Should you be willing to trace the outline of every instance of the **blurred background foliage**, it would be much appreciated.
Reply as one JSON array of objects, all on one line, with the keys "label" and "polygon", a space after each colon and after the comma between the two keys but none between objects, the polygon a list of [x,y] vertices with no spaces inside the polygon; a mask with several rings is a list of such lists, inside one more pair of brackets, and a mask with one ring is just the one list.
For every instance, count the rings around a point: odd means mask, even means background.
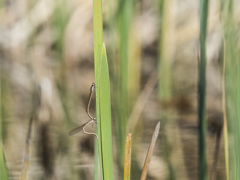
[{"label": "blurred background foliage", "polygon": [[[81,133],[72,137],[67,136],[68,131],[88,121],[88,117],[85,108],[87,104],[89,89],[94,79],[93,9],[91,0],[16,0],[0,0],[0,69],[1,73],[0,126],[0,163],[1,172],[5,172],[4,176],[13,179],[19,179],[25,167],[28,171],[29,179],[94,179],[94,137]],[[163,179],[198,179],[198,84],[199,38],[200,29],[199,20],[199,9],[200,1],[184,0],[159,0],[151,1],[121,0],[115,1],[103,0],[103,31],[108,57],[111,85],[113,154],[114,160],[113,165],[114,179],[123,179],[124,145],[127,133],[132,133],[132,160],[131,179],[139,179],[147,150],[156,122],[161,121],[160,132],[149,169],[148,180]],[[224,153],[228,148],[228,144],[224,146],[222,132],[225,116],[229,125],[229,161],[230,173],[234,179],[238,180],[240,176],[237,171],[240,167],[239,132],[239,71],[238,67],[240,58],[239,44],[240,16],[240,2],[236,0],[213,0],[209,2],[206,44],[206,149],[208,178],[221,180],[226,179],[226,166]],[[29,122],[33,118],[32,130],[29,132]],[[90,110],[93,115],[95,111],[94,104]],[[27,154],[31,157],[30,162],[26,161]],[[94,131],[94,127],[89,127],[89,131]],[[226,96],[226,112],[224,101]],[[226,95],[224,91],[226,86]]]}]

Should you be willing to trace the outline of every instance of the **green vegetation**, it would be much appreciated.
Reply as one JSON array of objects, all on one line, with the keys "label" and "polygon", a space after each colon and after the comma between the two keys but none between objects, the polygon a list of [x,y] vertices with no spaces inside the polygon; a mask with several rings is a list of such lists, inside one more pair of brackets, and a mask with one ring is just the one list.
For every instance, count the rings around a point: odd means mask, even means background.
[{"label": "green vegetation", "polygon": [[129,47],[130,31],[132,20],[132,16],[133,0],[119,0],[118,3],[117,20],[118,42],[119,40],[118,47],[118,70],[117,79],[118,83],[117,86],[117,94],[115,94],[119,97],[116,99],[118,103],[116,107],[117,117],[116,124],[115,124],[117,131],[116,137],[118,145],[119,154],[118,158],[120,167],[123,171],[124,155],[124,148],[126,136],[127,134],[126,129],[129,116],[129,112],[128,97],[129,99],[128,89],[129,73],[128,68],[130,60],[129,57]]},{"label": "green vegetation", "polygon": [[200,0],[200,35],[199,39],[200,39],[199,70],[198,89],[198,107],[199,139],[199,178],[200,180],[204,180],[208,179],[207,176],[207,163],[206,158],[207,160],[206,153],[206,131],[207,127],[206,114],[206,43],[207,29],[208,9],[208,0]]},{"label": "green vegetation", "polygon": [[99,100],[100,118],[98,122],[99,147],[100,164],[102,172],[101,171],[102,177],[102,179],[113,179],[113,169],[112,142],[111,121],[111,113],[110,92],[110,87],[109,76],[107,58],[105,46],[103,44],[102,54],[102,58],[100,66],[99,89],[100,93]]},{"label": "green vegetation", "polygon": [[1,83],[2,79],[1,72],[0,73],[0,179],[4,180],[8,180],[9,179],[8,174],[7,166],[4,152],[3,145],[3,141],[2,132],[3,128],[2,124],[3,126],[2,117],[2,98]]},{"label": "green vegetation", "polygon": [[[108,1],[97,0],[80,2],[76,1],[57,0],[48,5],[47,1],[33,1],[21,0],[21,3],[0,1],[1,22],[0,27],[3,31],[0,35],[0,69],[1,73],[0,96],[0,180],[16,179],[15,176],[25,179],[86,179],[91,178],[105,180],[156,179],[160,177],[168,180],[197,178],[201,180],[213,179],[225,175],[227,180],[240,180],[240,72],[239,13],[240,8],[234,5],[234,0],[220,0],[219,14],[212,10],[208,0],[199,0],[199,6],[194,3],[190,6],[173,0],[139,1],[128,0]],[[88,117],[97,122],[87,126],[85,130],[97,137],[82,133],[82,126],[78,129],[81,133],[73,137],[66,136],[73,123],[87,122]],[[88,85],[95,82],[95,96],[90,95],[92,104],[88,104],[87,115],[84,111]],[[216,133],[219,138],[223,129],[224,146],[215,142]],[[34,90],[39,92],[36,103],[30,100]],[[217,33],[219,42],[211,39]],[[215,164],[212,172],[208,173],[211,164]],[[150,163],[152,153],[155,157],[154,163]],[[222,89],[217,81],[222,77]],[[219,21],[221,25],[222,38],[219,33]],[[157,139],[160,126],[159,121],[161,121],[161,133]],[[153,133],[152,142],[149,147],[150,137]],[[218,116],[211,119],[211,113]],[[157,124],[155,132],[151,129]],[[213,152],[219,152],[218,158]],[[154,171],[147,171],[154,166]],[[217,158],[212,162],[212,156]],[[209,11],[221,19],[216,18]],[[222,67],[222,74],[218,72]],[[39,106],[35,109],[35,103]],[[223,112],[223,124],[221,121]],[[222,153],[224,149],[225,159]],[[225,171],[221,168],[225,165]],[[22,6],[16,7],[23,2]],[[214,82],[214,87],[210,85]]]},{"label": "green vegetation", "polygon": [[[171,29],[175,29],[171,25],[172,21],[171,8],[172,0],[158,0],[159,8],[158,7],[159,14],[159,19],[158,54],[158,97],[161,102],[166,103],[171,101],[172,97],[172,75],[171,71],[172,67],[172,50],[175,49],[172,38],[173,34]],[[166,160],[168,171],[168,178],[166,179],[172,180],[176,180],[173,164],[171,161],[172,148],[173,144],[170,143],[169,136],[171,136],[171,131],[166,129],[167,125],[171,123],[171,119],[169,115],[171,114],[169,108],[166,108],[158,110],[162,120],[162,130],[163,134],[162,139],[162,144],[161,144],[164,148],[164,152],[163,154],[165,162]]]},{"label": "green vegetation", "polygon": [[[102,8],[102,2],[99,0],[95,0],[93,8],[93,17],[94,17],[93,21],[94,27],[94,48],[95,70],[96,97],[97,122],[98,142],[98,152],[96,152],[95,157],[99,155],[101,174],[102,179],[113,179],[113,169],[112,144],[111,121],[111,111],[110,90],[110,86],[108,65],[105,45],[103,43]],[[96,170],[99,164],[95,164],[95,171],[98,171]],[[95,172],[95,179],[97,173]],[[97,160],[94,161],[97,163]]]},{"label": "green vegetation", "polygon": [[[224,42],[224,65],[223,70],[225,77],[225,90],[227,122],[229,127],[230,132],[233,135],[232,140],[232,144],[230,144],[230,150],[231,158],[232,172],[229,172],[228,143],[227,139],[228,137],[225,131],[225,148],[226,154],[225,152],[226,166],[226,179],[230,179],[232,178],[236,180],[240,178],[240,174],[239,170],[240,166],[240,134],[239,136],[240,128],[240,120],[239,122],[240,112],[239,110],[240,106],[240,88],[239,84],[240,80],[240,66],[239,68],[240,59],[239,42],[233,15],[234,13],[233,0],[228,0],[226,1],[222,1],[221,8],[221,18],[223,30]],[[234,174],[231,178],[230,174]]]}]

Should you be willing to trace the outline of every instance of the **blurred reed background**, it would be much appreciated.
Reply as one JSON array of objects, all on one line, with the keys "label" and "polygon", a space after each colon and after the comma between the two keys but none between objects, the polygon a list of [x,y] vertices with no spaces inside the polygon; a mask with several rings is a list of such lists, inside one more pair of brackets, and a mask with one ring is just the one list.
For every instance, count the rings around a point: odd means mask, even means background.
[{"label": "blurred reed background", "polygon": [[[131,179],[140,179],[145,157],[157,122],[161,121],[161,127],[149,168],[147,179],[191,180],[198,179],[240,179],[240,152],[239,97],[239,64],[240,58],[239,41],[240,19],[240,2],[231,0],[212,1],[202,0],[197,1],[187,0],[178,1],[174,0],[137,1],[125,0],[112,1],[107,0],[103,2],[103,40],[106,44],[106,50],[108,58],[111,93],[113,157],[113,180],[123,179],[125,141],[128,133],[132,133]],[[41,0],[0,0],[0,7],[0,138],[0,179],[39,179],[99,179],[94,172],[95,162],[94,158],[94,137],[81,133],[71,137],[67,135],[70,130],[90,120],[85,110],[88,101],[89,89],[94,79],[94,61],[93,2],[88,0],[57,0],[53,1]],[[96,118],[95,103],[91,103],[90,111]],[[88,126],[88,131],[95,131],[95,127]]]}]

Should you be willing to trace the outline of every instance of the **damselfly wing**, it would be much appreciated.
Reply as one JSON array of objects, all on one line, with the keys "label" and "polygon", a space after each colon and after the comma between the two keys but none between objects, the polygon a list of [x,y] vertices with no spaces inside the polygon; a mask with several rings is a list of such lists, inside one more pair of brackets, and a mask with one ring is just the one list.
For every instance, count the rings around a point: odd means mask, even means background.
[{"label": "damselfly wing", "polygon": [[69,136],[75,135],[77,133],[83,130],[83,127],[87,125],[89,122],[87,122],[82,125],[76,128],[75,128],[68,133]]}]

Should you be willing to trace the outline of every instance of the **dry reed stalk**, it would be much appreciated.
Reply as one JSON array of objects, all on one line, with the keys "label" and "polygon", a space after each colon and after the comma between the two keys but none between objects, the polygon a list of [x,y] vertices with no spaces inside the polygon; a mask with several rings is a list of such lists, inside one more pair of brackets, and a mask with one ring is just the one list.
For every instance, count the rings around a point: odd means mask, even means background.
[{"label": "dry reed stalk", "polygon": [[124,166],[124,180],[130,180],[130,176],[131,164],[131,155],[132,139],[132,133],[128,133],[126,140],[125,147],[125,151]]},{"label": "dry reed stalk", "polygon": [[147,155],[145,161],[142,172],[141,179],[141,180],[145,180],[146,178],[148,169],[151,159],[155,145],[159,132],[160,126],[160,122],[158,122],[155,128],[155,130],[153,134],[151,143],[149,147]]}]

